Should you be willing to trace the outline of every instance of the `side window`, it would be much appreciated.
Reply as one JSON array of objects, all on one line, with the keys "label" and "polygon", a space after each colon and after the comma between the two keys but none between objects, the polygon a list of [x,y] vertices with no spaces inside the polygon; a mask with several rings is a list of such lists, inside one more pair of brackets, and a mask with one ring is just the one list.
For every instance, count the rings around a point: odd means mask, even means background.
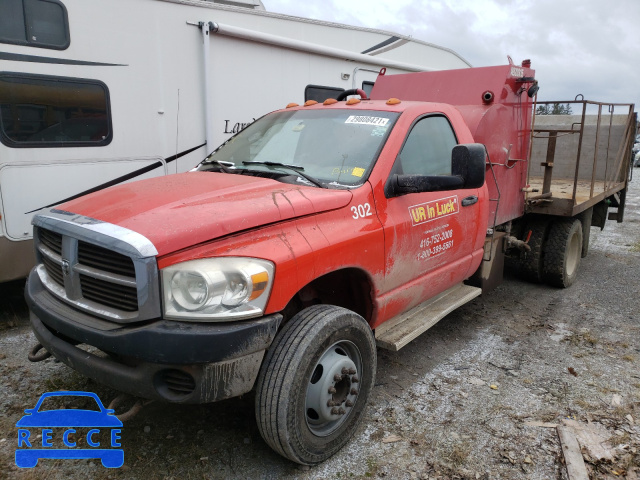
[{"label": "side window", "polygon": [[407,138],[398,158],[402,174],[411,175],[451,175],[451,153],[453,148],[457,143],[456,137],[448,120],[443,116],[429,116],[420,120],[414,125]]},{"label": "side window", "polygon": [[370,98],[372,90],[374,86],[374,82],[368,81],[363,81],[362,84],[362,89],[367,95]]},{"label": "side window", "polygon": [[305,101],[312,100],[316,101],[320,103],[324,102],[327,98],[335,98],[346,90],[336,87],[313,85],[308,85],[305,89]]},{"label": "side window", "polygon": [[67,11],[63,3],[59,0],[0,0],[0,42],[61,50],[68,48],[70,41],[69,27]]},{"label": "side window", "polygon": [[104,83],[94,80],[0,72],[0,141],[10,147],[47,147],[102,146],[109,144],[112,138],[112,132],[108,89]]}]

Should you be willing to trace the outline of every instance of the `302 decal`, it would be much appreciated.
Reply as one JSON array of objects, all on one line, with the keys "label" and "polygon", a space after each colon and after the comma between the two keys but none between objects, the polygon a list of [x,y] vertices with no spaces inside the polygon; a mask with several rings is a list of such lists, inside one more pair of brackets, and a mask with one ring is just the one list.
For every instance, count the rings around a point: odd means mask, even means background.
[{"label": "302 decal", "polygon": [[365,203],[360,205],[351,207],[352,214],[352,218],[356,219],[372,216],[371,207],[369,203]]}]

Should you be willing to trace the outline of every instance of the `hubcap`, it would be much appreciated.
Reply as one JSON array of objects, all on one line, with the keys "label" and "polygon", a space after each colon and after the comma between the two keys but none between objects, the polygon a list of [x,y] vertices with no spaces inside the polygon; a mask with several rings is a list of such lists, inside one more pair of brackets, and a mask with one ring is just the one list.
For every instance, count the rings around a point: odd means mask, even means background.
[{"label": "hubcap", "polygon": [[305,412],[307,424],[312,433],[318,436],[327,436],[336,430],[347,418],[355,405],[360,385],[360,375],[362,371],[362,362],[360,353],[354,343],[347,341],[342,341],[334,344],[324,352],[315,366],[307,387],[305,406]]}]

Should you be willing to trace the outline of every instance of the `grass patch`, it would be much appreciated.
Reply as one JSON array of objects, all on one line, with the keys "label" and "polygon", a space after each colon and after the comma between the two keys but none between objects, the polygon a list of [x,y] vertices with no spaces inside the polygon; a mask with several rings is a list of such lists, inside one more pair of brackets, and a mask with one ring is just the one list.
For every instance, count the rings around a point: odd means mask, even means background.
[{"label": "grass patch", "polygon": [[384,438],[384,434],[385,434],[383,429],[379,428],[374,432],[370,434],[369,439],[372,441],[376,442],[380,441]]},{"label": "grass patch", "polygon": [[364,475],[367,478],[374,477],[378,473],[379,467],[379,466],[376,459],[371,457],[370,457],[366,459],[367,470]]},{"label": "grass patch", "polygon": [[582,338],[584,342],[592,346],[594,346],[598,343],[598,339],[594,336],[588,331],[582,334]]},{"label": "grass patch", "polygon": [[580,407],[585,410],[592,410],[598,407],[598,405],[594,405],[586,401],[581,399],[577,399],[574,403]]},{"label": "grass patch", "polygon": [[453,445],[445,457],[451,465],[457,468],[464,464],[466,460],[470,453],[471,449],[470,445],[463,443],[457,443]]},{"label": "grass patch", "polygon": [[585,345],[591,347],[593,347],[599,343],[599,339],[593,335],[590,331],[587,331],[579,333],[575,333],[565,339],[565,341],[568,341],[571,345],[576,346]]},{"label": "grass patch", "polygon": [[619,393],[620,391],[619,389],[607,387],[608,386],[602,386],[597,389],[602,393],[606,394],[613,393]]}]

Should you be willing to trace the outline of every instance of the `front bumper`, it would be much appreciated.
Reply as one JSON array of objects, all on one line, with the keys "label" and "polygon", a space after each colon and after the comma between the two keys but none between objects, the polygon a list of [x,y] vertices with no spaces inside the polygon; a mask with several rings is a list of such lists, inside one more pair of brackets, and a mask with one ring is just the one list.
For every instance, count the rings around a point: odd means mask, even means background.
[{"label": "front bumper", "polygon": [[[37,274],[33,270],[25,286],[25,296],[31,312],[31,324],[37,339],[56,358],[80,373],[115,389],[146,398],[183,403],[206,403],[240,395],[252,390],[266,349],[275,338],[282,316],[277,314],[258,319],[224,323],[194,323],[170,321],[160,319],[140,325],[121,325],[97,319],[77,310],[55,298],[43,287]],[[98,352],[80,348],[81,343],[96,348]]]}]

